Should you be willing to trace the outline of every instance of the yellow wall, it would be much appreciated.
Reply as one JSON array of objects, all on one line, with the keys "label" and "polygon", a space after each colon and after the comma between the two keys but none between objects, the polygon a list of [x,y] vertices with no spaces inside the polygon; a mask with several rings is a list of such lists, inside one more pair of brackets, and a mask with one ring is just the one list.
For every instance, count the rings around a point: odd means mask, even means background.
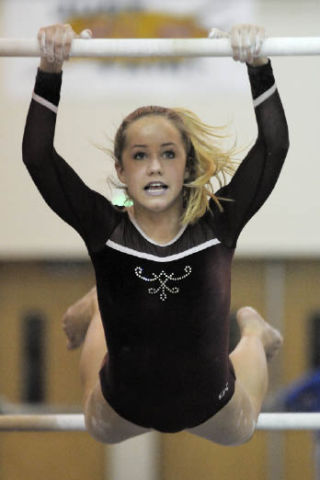
[{"label": "yellow wall", "polygon": [[[0,269],[0,392],[9,402],[20,402],[21,380],[21,327],[23,315],[28,311],[35,309],[45,314],[47,318],[46,373],[47,387],[47,403],[61,405],[65,409],[69,406],[81,405],[81,391],[78,373],[79,351],[71,353],[66,350],[64,338],[61,327],[61,317],[65,309],[91,286],[94,279],[89,265],[70,267],[53,267],[48,264],[27,264],[3,264]],[[28,433],[2,433],[0,437],[0,480],[55,480],[59,479],[78,480],[99,480],[104,478],[104,447],[93,441],[86,433],[46,433],[42,434]]]},{"label": "yellow wall", "polygon": [[[162,480],[191,480],[195,478],[203,480],[221,479],[236,480],[293,480],[297,479],[311,480],[314,474],[313,441],[312,434],[307,432],[293,433],[266,433],[258,432],[248,445],[237,447],[220,447],[185,433],[163,436],[162,441],[163,456],[162,469]],[[307,372],[308,342],[307,334],[309,327],[307,320],[309,315],[316,309],[320,309],[319,287],[320,283],[320,262],[302,261],[287,261],[282,264],[284,272],[284,319],[283,317],[285,341],[283,354],[273,360],[272,371],[278,370],[276,377],[283,388]],[[266,271],[269,263],[262,261],[237,261],[234,266],[232,304],[233,311],[243,305],[251,305],[258,309],[265,315],[270,308],[266,303]],[[280,318],[270,318],[270,322],[279,325]],[[275,389],[274,378],[270,378],[270,388]]]},{"label": "yellow wall", "polygon": [[[12,402],[19,402],[21,398],[21,326],[23,315],[32,308],[44,313],[47,319],[46,369],[47,389],[47,402],[65,408],[81,405],[81,390],[78,374],[79,351],[69,353],[65,348],[65,340],[61,327],[61,317],[66,308],[88,290],[94,281],[92,270],[88,263],[74,264],[56,264],[39,262],[0,263],[0,395]],[[313,473],[313,454],[312,437],[311,433],[269,434],[258,432],[249,444],[241,447],[220,447],[186,433],[161,436],[161,480],[208,480],[214,478],[236,480],[300,479],[311,480]],[[57,478],[103,480],[109,452],[84,433],[57,433],[35,434],[8,433],[0,435],[0,480],[39,479],[56,480]],[[308,318],[313,311],[320,308],[319,284],[320,261],[296,261],[283,261],[284,281],[283,315],[285,343],[282,355],[273,360],[273,370],[277,372],[277,381],[284,387],[305,374],[308,367]],[[252,305],[265,315],[270,309],[266,303],[266,271],[269,264],[265,261],[236,260],[234,267],[232,298],[232,309],[236,310],[242,305]],[[283,472],[283,476],[269,477],[275,469]],[[280,318],[271,318],[272,323],[279,324]],[[276,386],[273,378],[270,387],[273,391]]]}]

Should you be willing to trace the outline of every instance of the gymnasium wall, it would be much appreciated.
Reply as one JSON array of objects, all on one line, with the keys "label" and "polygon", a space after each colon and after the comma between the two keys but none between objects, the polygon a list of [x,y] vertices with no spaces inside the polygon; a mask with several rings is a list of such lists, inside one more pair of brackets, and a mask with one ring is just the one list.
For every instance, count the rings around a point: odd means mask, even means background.
[{"label": "gymnasium wall", "polygon": [[[256,128],[245,66],[234,63],[231,59],[207,59],[195,61],[175,69],[165,66],[161,69],[107,67],[94,61],[72,61],[65,68],[61,105],[58,120],[56,138],[56,148],[90,186],[110,197],[111,193],[105,180],[113,169],[112,162],[94,144],[110,145],[106,137],[112,138],[122,117],[141,104],[183,105],[193,110],[210,124],[223,124],[231,120],[231,132],[236,138],[239,146],[248,147],[255,138]],[[318,84],[320,57],[300,58],[273,58],[276,79],[287,115],[290,130],[291,146],[285,167],[275,190],[265,206],[248,225],[241,237],[238,254],[244,256],[264,255],[269,256],[314,256],[320,253],[320,228],[317,220],[320,210],[319,184],[320,166],[318,159],[318,128],[317,107],[320,103]],[[0,129],[0,148],[1,152],[0,171],[2,186],[0,190],[0,216],[2,223],[0,242],[0,258],[58,258],[65,257],[84,258],[86,253],[78,235],[60,221],[46,206],[30,180],[21,161],[21,145],[23,130],[38,61],[34,59],[0,59],[0,95],[2,118]],[[236,2],[237,10],[222,21],[220,16],[215,17],[219,27],[228,28],[235,22],[251,21],[265,25],[270,36],[318,35],[320,4],[313,1],[253,1]],[[10,2],[2,0],[0,15],[2,30],[6,36],[34,36],[40,25],[62,19],[35,0],[27,5],[16,0]],[[216,22],[212,6],[204,8],[205,1],[195,1],[199,6],[197,10],[198,20],[206,29]],[[14,5],[19,5],[19,17],[14,18]],[[32,12],[32,4],[38,5],[36,19]],[[25,16],[28,21],[22,23],[16,20]],[[223,10],[220,2],[210,2],[220,6],[220,15]]]},{"label": "gymnasium wall", "polygon": [[[81,411],[81,387],[78,375],[79,352],[67,352],[60,322],[65,309],[88,290],[95,280],[84,248],[78,235],[53,214],[43,202],[27,174],[21,160],[21,144],[26,113],[28,108],[38,61],[34,59],[0,59],[0,183],[0,395],[0,407],[7,402],[16,407],[23,399],[23,326],[28,313],[39,312],[46,320],[45,397],[43,408]],[[233,274],[232,311],[247,303],[254,306],[285,334],[284,352],[272,363],[269,402],[294,382],[308,374],[310,367],[310,318],[319,310],[320,254],[319,198],[318,121],[320,57],[273,59],[273,65],[289,123],[291,147],[283,173],[271,198],[246,228],[240,240]],[[65,68],[62,98],[57,127],[56,148],[90,186],[111,197],[106,178],[113,171],[110,162],[94,143],[108,144],[106,137],[112,137],[123,116],[137,106],[150,103],[188,106],[211,124],[220,124],[230,120],[239,145],[246,146],[255,138],[256,130],[245,68],[229,59],[210,59],[196,62],[174,70],[167,66],[160,70],[110,68],[94,62],[70,62]],[[104,447],[84,434],[0,434],[0,478],[4,480],[68,478],[72,479],[119,480],[134,478],[153,480],[176,480],[224,478],[235,480],[313,479],[314,475],[314,444],[311,432],[274,434],[258,433],[248,445],[231,449],[220,447],[185,433],[160,436],[158,445],[150,459],[139,442],[123,451],[117,447]],[[220,28],[248,20],[263,24],[270,36],[319,36],[320,2],[313,0],[244,0],[225,2],[217,0],[174,1],[182,11],[197,3],[206,27],[213,25],[215,17]],[[50,2],[39,1],[0,0],[0,36],[32,36],[41,24],[51,23],[46,7]],[[137,468],[143,470],[145,461],[151,464],[153,476],[133,475]],[[159,8],[169,6],[174,2],[149,0]],[[33,15],[32,4],[37,6],[38,17]],[[17,4],[19,8],[16,19],[12,15]],[[212,5],[217,6],[219,15],[214,15]],[[54,22],[56,12],[48,9]]]}]

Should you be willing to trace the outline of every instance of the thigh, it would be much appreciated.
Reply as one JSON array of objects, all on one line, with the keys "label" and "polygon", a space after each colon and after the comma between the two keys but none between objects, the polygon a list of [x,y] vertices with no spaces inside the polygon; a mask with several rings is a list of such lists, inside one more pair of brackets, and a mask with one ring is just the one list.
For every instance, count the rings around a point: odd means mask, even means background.
[{"label": "thigh", "polygon": [[144,428],[128,421],[120,416],[109,404],[104,397],[101,390],[100,381],[98,381],[92,391],[87,397],[84,408],[85,420],[88,433],[94,438],[100,442],[112,444],[117,443],[150,431],[150,429]]},{"label": "thigh", "polygon": [[256,424],[254,412],[250,399],[240,382],[236,379],[235,386],[235,391],[230,401],[216,414],[211,418],[202,424],[196,427],[187,430],[188,432],[196,435],[216,443],[224,445],[239,445],[249,440],[252,436],[254,432]]}]

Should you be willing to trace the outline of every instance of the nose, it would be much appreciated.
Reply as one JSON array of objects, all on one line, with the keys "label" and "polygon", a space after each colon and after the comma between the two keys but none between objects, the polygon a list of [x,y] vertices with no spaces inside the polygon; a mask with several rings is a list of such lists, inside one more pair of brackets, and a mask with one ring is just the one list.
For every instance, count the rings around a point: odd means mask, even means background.
[{"label": "nose", "polygon": [[148,174],[152,175],[157,174],[161,175],[162,173],[162,164],[160,160],[157,155],[153,155],[150,159],[149,163],[148,164]]}]

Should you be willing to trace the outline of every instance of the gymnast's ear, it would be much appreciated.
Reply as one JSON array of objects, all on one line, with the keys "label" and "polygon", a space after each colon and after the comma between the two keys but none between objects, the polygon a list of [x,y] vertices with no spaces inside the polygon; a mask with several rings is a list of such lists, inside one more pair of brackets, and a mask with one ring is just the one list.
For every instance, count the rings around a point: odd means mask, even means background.
[{"label": "gymnast's ear", "polygon": [[123,164],[117,160],[116,160],[115,164],[115,168],[117,173],[118,179],[124,184],[126,184],[126,176],[124,170]]},{"label": "gymnast's ear", "polygon": [[187,156],[187,160],[184,175],[184,181],[191,181],[192,174],[193,170],[194,156],[194,152],[192,155],[192,153]]}]

